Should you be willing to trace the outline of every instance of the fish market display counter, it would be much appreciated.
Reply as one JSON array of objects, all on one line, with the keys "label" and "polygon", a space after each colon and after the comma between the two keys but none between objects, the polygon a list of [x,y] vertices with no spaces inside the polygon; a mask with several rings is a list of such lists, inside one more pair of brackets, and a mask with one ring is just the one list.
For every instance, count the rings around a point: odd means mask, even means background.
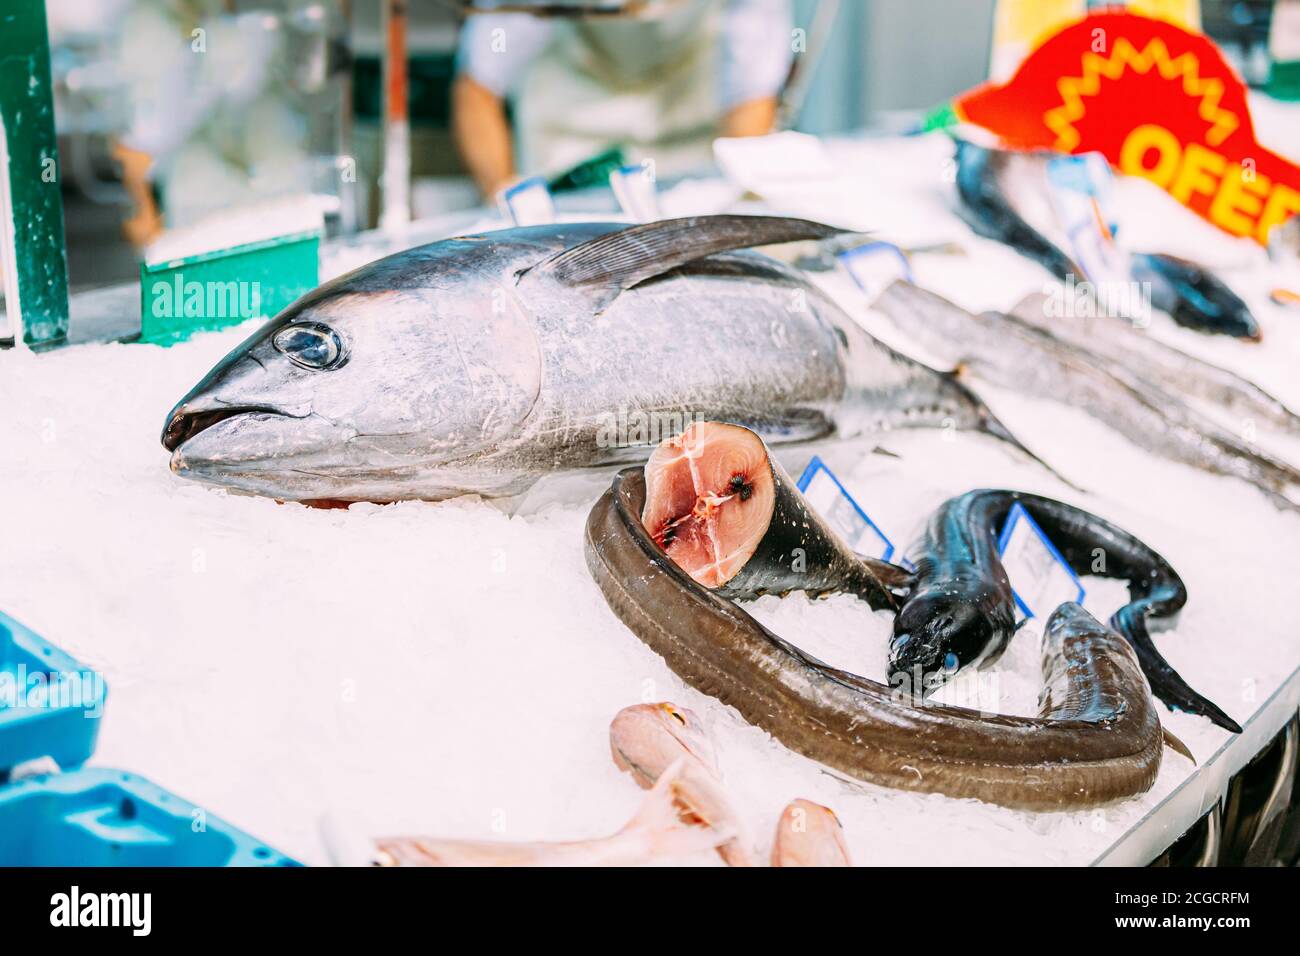
[{"label": "fish market display counter", "polygon": [[1153,807],[1093,861],[1096,866],[1142,866],[1159,857],[1175,841],[1203,821],[1208,831],[1199,850],[1207,864],[1217,862],[1215,854],[1221,851],[1221,828],[1220,815],[1235,777],[1271,744],[1278,748],[1277,788],[1266,791],[1269,798],[1283,801],[1283,805],[1268,807],[1275,812],[1286,812],[1286,801],[1296,801],[1285,788],[1294,787],[1295,761],[1295,718],[1300,705],[1300,669],[1296,669],[1269,697],[1243,727],[1242,734],[1229,738],[1163,801]]},{"label": "fish market display counter", "polygon": [[[1076,408],[971,383],[1016,435],[1085,493],[989,438],[937,428],[779,450],[778,457],[796,475],[818,454],[886,536],[902,548],[941,501],[979,486],[1018,488],[1072,501],[1132,531],[1166,557],[1186,582],[1189,599],[1175,627],[1156,636],[1160,651],[1190,683],[1243,725],[1235,736],[1194,715],[1161,711],[1161,721],[1193,751],[1197,765],[1168,749],[1151,791],[1092,811],[1034,813],[853,783],[786,749],[715,700],[685,685],[608,610],[583,561],[583,523],[610,474],[557,477],[507,506],[477,498],[319,509],[226,493],[173,476],[158,438],[169,408],[252,329],[241,326],[170,346],[85,343],[43,354],[0,353],[0,499],[4,500],[0,608],[105,676],[110,698],[93,763],[138,772],[307,864],[332,860],[325,832],[379,835],[417,833],[469,839],[560,840],[611,834],[631,816],[642,794],[609,758],[609,719],[632,702],[669,700],[698,712],[714,740],[724,782],[761,854],[784,804],[800,796],[835,809],[857,864],[1140,864],[1153,860],[1224,798],[1230,782],[1300,709],[1300,647],[1287,606],[1300,522],[1245,484],[1160,459]],[[1009,308],[1050,281],[1045,272],[1007,248],[976,237],[952,212],[949,145],[940,137],[830,141],[835,176],[759,189],[760,202],[719,179],[688,180],[661,192],[663,215],[763,209],[877,230],[909,249],[915,279],[972,311]],[[1268,302],[1268,269],[1253,253],[1145,206],[1148,230],[1165,221],[1170,241],[1213,259],[1255,310],[1265,333],[1260,345],[1206,338],[1159,320],[1149,333],[1244,374],[1300,407],[1293,357],[1300,349],[1300,321]],[[795,595],[754,601],[751,612],[766,626],[835,667],[883,678],[892,619],[845,595],[814,602]],[[1036,714],[1042,681],[1035,628],[1023,627],[995,669],[959,677],[936,695],[958,704],[992,691],[998,713]],[[123,287],[74,302],[73,340],[129,336],[139,294]],[[323,247],[323,276],[338,274],[385,251],[472,228],[466,219],[420,225],[404,237],[369,236]],[[812,278],[877,337],[927,360],[891,329],[842,270]],[[1122,582],[1085,577],[1085,606],[1103,620],[1128,599]],[[1300,462],[1300,446],[1280,440],[1276,454]],[[682,863],[717,863],[707,852]]]}]

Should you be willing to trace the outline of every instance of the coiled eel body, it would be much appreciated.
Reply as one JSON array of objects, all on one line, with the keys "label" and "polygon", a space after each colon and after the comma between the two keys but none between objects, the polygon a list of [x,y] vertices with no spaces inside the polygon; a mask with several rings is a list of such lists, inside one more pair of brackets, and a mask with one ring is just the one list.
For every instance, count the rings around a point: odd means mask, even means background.
[{"label": "coiled eel body", "polygon": [[584,539],[588,568],[613,612],[687,683],[729,705],[791,749],[857,779],[898,789],[976,799],[1019,809],[1064,810],[1095,806],[1148,790],[1158,772],[1162,751],[1161,725],[1144,676],[1128,643],[1075,605],[1063,605],[1048,621],[1043,645],[1046,688],[1039,717],[989,716],[964,708],[920,703],[884,685],[826,665],[765,628],[737,605],[696,582],[663,553],[641,523],[647,487],[640,467],[622,470],[589,515]]},{"label": "coiled eel body", "polygon": [[[1179,576],[1164,558],[1128,532],[1089,512],[1053,499],[1022,492],[983,489],[950,499],[934,513],[912,554],[917,566],[917,583],[896,619],[891,664],[891,683],[899,683],[896,674],[947,674],[965,665],[997,659],[1015,630],[1012,592],[997,552],[995,536],[1018,501],[1048,536],[1075,573],[1127,580],[1131,600],[1111,617],[1110,625],[1130,643],[1154,694],[1172,708],[1204,716],[1236,734],[1242,728],[1213,702],[1193,690],[1159,653],[1150,636],[1149,622],[1171,619],[1184,605],[1188,594]],[[944,663],[949,654],[956,654],[957,661]]]}]

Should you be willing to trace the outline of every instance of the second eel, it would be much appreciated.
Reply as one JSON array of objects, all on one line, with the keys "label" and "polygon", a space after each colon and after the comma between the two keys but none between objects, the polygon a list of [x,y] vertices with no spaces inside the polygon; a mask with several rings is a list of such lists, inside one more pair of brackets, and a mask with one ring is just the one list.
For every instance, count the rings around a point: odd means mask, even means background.
[{"label": "second eel", "polygon": [[[1214,703],[1191,688],[1158,651],[1150,637],[1148,622],[1171,619],[1186,603],[1187,593],[1180,577],[1168,562],[1136,537],[1104,519],[1064,502],[1024,492],[982,489],[949,499],[930,517],[920,542],[910,551],[918,567],[915,584],[895,620],[890,666],[891,684],[918,686],[923,695],[959,668],[997,659],[1015,631],[1013,599],[1010,584],[997,552],[996,537],[1012,507],[1019,502],[1052,541],[1075,572],[1128,581],[1130,601],[1112,616],[1110,623],[1131,644],[1154,694],[1171,708],[1203,716],[1235,734],[1242,727]],[[926,675],[918,683],[912,675]]]}]

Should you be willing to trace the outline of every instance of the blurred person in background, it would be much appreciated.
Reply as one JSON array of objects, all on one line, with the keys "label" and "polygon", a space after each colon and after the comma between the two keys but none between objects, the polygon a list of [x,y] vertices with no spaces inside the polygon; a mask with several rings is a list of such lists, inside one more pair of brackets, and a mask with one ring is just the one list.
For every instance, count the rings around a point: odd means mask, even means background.
[{"label": "blurred person in background", "polygon": [[[612,146],[621,146],[628,161],[653,160],[657,176],[680,174],[710,163],[713,137],[761,135],[773,130],[780,93],[790,71],[793,52],[793,24],[790,0],[679,0],[658,4],[636,17],[559,20],[514,13],[471,15],[461,33],[452,98],[452,126],[462,159],[485,196],[490,196],[522,174],[554,173],[575,165]],[[507,117],[506,99],[512,98],[514,128]]]},{"label": "blurred person in background", "polygon": [[[225,0],[135,0],[122,21],[120,63],[130,104],[130,124],[114,145],[114,156],[122,165],[123,183],[135,209],[123,227],[127,239],[137,246],[147,245],[167,227],[184,226],[227,207],[299,188],[305,156],[305,121],[288,96],[283,76],[280,19],[268,13],[225,14]],[[155,202],[154,184],[162,200],[162,211]]]}]

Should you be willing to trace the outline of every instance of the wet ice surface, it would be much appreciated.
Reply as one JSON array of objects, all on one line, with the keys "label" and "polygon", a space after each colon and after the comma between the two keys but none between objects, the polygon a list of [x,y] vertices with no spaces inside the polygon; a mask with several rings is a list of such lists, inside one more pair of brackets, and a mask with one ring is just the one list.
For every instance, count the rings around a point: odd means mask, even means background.
[{"label": "wet ice surface", "polygon": [[[845,782],[780,746],[733,711],[683,685],[606,607],[583,564],[582,527],[600,478],[537,495],[521,515],[475,499],[324,511],[233,495],[175,478],[157,438],[166,412],[249,328],[239,328],[176,346],[83,345],[44,355],[0,353],[0,581],[0,606],[108,677],[110,695],[95,764],[139,772],[305,862],[327,862],[318,822],[325,812],[372,834],[422,833],[471,839],[574,839],[609,834],[629,818],[643,795],[609,758],[606,727],[619,707],[664,698],[697,710],[713,728],[725,778],[763,855],[782,805],[800,795],[836,809],[857,863],[1088,863],[1185,779],[1191,765],[1169,751],[1152,792],[1104,809],[1070,814],[1034,814]],[[904,548],[926,514],[947,497],[984,484],[1041,491],[1084,505],[1133,531],[1170,559],[1187,583],[1191,598],[1176,629],[1156,637],[1161,650],[1194,686],[1243,722],[1300,661],[1288,596],[1300,519],[1281,515],[1249,487],[1149,457],[1082,412],[981,388],[994,410],[1031,446],[1091,493],[1081,496],[988,439],[899,432],[876,440],[900,458],[868,453],[874,441],[818,449],[881,528]],[[811,602],[799,596],[756,602],[752,613],[787,638],[830,662],[882,680],[890,619],[847,597]],[[1045,281],[1040,270],[942,220],[944,204],[916,182],[917,210],[966,238],[971,257],[920,256],[917,271],[973,308],[1009,304]],[[1261,302],[1262,347],[1198,338],[1202,353],[1251,370],[1297,404],[1295,318]],[[1025,628],[992,673],[1000,710],[1034,714],[1041,682],[1036,634]],[[1203,719],[1161,711],[1168,726],[1204,761],[1229,737]],[[1124,600],[1123,584],[1087,579],[1089,607],[1103,618]],[[940,697],[968,703],[985,674],[964,676]],[[863,158],[923,171],[903,150]],[[810,451],[793,449],[781,457],[797,473]],[[847,298],[853,291],[831,276],[827,287]]]}]

